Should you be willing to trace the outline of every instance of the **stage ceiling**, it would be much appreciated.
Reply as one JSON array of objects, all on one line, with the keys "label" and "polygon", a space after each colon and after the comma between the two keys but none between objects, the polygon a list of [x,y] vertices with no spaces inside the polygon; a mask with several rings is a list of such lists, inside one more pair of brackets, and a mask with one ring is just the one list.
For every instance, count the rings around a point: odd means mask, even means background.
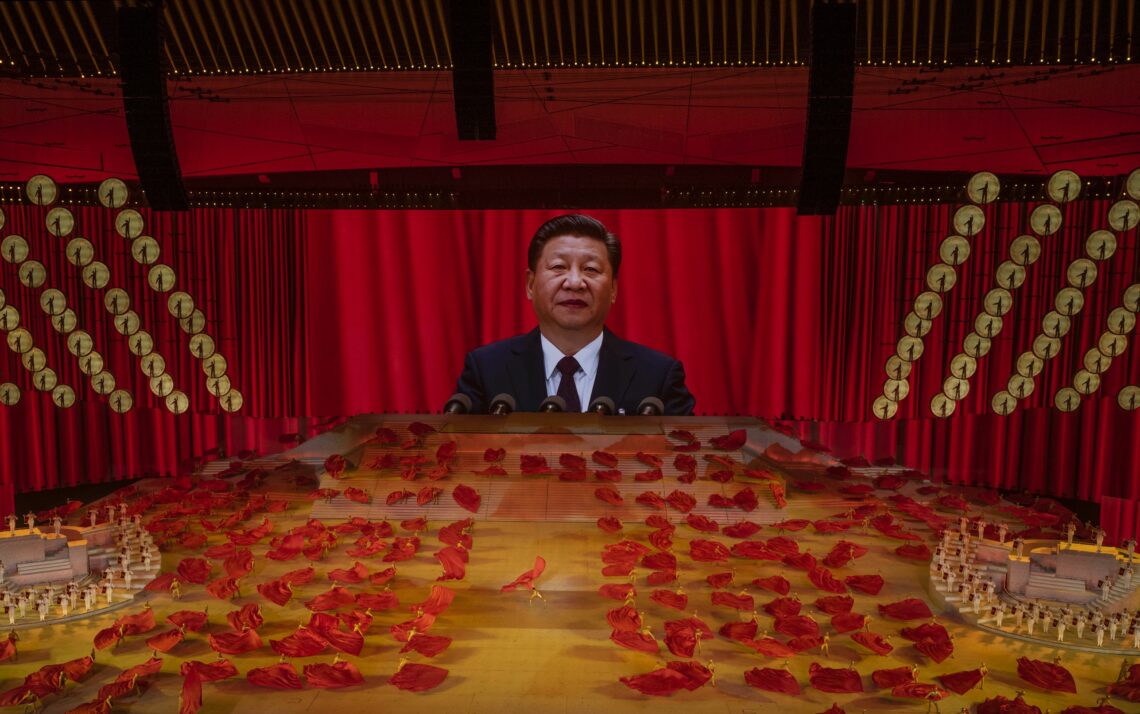
[{"label": "stage ceiling", "polygon": [[[708,165],[764,168],[799,167],[802,158],[808,75],[806,67],[663,68],[499,70],[494,74],[498,139],[481,142],[457,140],[450,71],[330,73],[184,77],[168,83],[174,139],[184,176],[199,188],[223,177],[291,173],[403,168],[528,165]],[[1140,68],[1134,65],[973,68],[858,66],[847,168],[872,171],[965,172],[988,170],[1001,174],[1045,174],[1066,167],[1086,176],[1125,174],[1140,164]],[[11,78],[0,80],[0,181],[17,182],[42,171],[67,184],[135,176],[117,78]]]}]

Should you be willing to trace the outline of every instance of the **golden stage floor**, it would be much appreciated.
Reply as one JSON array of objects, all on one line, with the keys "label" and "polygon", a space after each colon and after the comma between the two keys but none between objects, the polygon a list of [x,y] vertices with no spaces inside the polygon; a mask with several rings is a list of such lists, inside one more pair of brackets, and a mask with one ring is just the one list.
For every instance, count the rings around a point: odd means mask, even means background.
[{"label": "golden stage floor", "polygon": [[[941,712],[958,712],[998,693],[1011,698],[1021,690],[1029,702],[1056,713],[1073,704],[1094,705],[1117,675],[1124,657],[1061,649],[981,631],[953,612],[942,612],[928,591],[928,564],[900,559],[893,551],[900,543],[871,530],[832,534],[796,533],[801,548],[822,557],[840,537],[870,548],[869,554],[835,571],[837,576],[880,573],[887,582],[876,597],[855,593],[855,611],[871,615],[870,629],[890,638],[895,651],[879,657],[842,635],[831,634],[828,657],[813,649],[790,658],[789,668],[804,690],[798,697],[771,693],[745,685],[743,673],[754,667],[781,667],[784,660],[765,657],[720,636],[705,642],[697,660],[715,662],[715,683],[666,698],[645,696],[621,684],[618,678],[647,672],[674,658],[663,646],[658,657],[623,649],[611,642],[606,612],[622,604],[598,595],[599,586],[629,579],[602,577],[602,547],[619,539],[586,522],[480,521],[477,515],[466,579],[443,583],[457,592],[454,602],[429,632],[453,638],[452,646],[433,659],[401,653],[387,626],[410,617],[407,605],[424,600],[441,569],[433,554],[440,546],[435,536],[445,521],[432,521],[416,558],[399,564],[391,585],[402,607],[376,614],[360,657],[343,656],[364,674],[364,685],[337,690],[274,691],[255,687],[244,680],[245,671],[277,662],[268,640],[285,637],[310,618],[303,602],[331,587],[325,573],[358,561],[345,553],[348,536],[324,560],[313,563],[318,575],[281,608],[260,598],[254,586],[306,564],[304,557],[281,563],[264,558],[268,540],[253,546],[255,570],[242,581],[241,596],[227,603],[208,594],[201,585],[185,585],[179,602],[164,593],[148,593],[129,609],[62,624],[20,630],[19,661],[0,664],[0,689],[12,688],[35,668],[89,654],[95,634],[126,612],[139,611],[144,599],[154,610],[162,630],[164,617],[175,610],[209,608],[209,625],[165,654],[163,669],[139,697],[115,701],[115,711],[176,712],[182,679],[177,670],[184,660],[215,660],[205,635],[229,630],[224,614],[251,602],[261,602],[265,623],[259,631],[266,645],[255,652],[228,657],[244,676],[204,685],[203,712],[273,712],[277,714],[342,711],[460,712],[640,712],[647,711],[820,713],[836,702],[848,712],[926,712],[926,701],[896,699],[870,682],[872,670],[918,664],[920,681],[933,682],[935,675],[976,668],[984,661],[990,671],[983,688],[942,700]],[[734,559],[727,564],[695,563],[687,557],[689,539],[724,536],[696,533],[673,514],[679,583],[689,595],[690,606],[715,629],[740,617],[736,611],[710,605],[706,575],[735,568],[734,594],[756,577],[782,574],[826,632],[828,618],[810,605],[822,593],[809,582],[805,572],[774,562]],[[936,665],[897,633],[907,624],[880,618],[876,606],[909,597],[924,598],[954,637],[955,655]],[[44,701],[45,712],[65,712],[90,699],[122,670],[148,659],[147,634],[126,638],[116,649],[99,652],[91,675]],[[1022,682],[1017,675],[1018,656],[1052,661],[1058,654],[1077,680],[1077,695],[1048,693]],[[438,688],[422,693],[405,693],[385,683],[403,657],[449,669],[449,676]],[[862,676],[865,693],[830,694],[808,685],[808,666],[814,661],[833,668],[853,664]],[[663,622],[685,616],[651,601],[644,571],[639,571],[637,605],[656,638],[664,640]],[[791,493],[797,518],[822,518],[836,514],[836,493]],[[501,594],[498,588],[531,567],[537,554],[549,564],[537,583],[546,601],[530,601],[525,590]],[[311,511],[308,501],[294,501],[286,512],[271,515],[275,536],[305,523]],[[651,511],[630,509],[624,536],[643,543],[652,529],[633,516]],[[163,554],[164,571],[172,571],[181,559],[202,553],[174,548]],[[454,475],[438,484],[449,488],[460,482],[480,487],[478,478]],[[382,553],[359,560],[372,572],[383,570]],[[271,491],[285,491],[285,472],[279,472],[265,486]],[[758,607],[777,595],[749,587]],[[293,661],[299,671],[304,663],[332,661],[331,649],[325,655]],[[771,630],[773,619],[760,610],[760,630]],[[908,526],[932,542],[931,532],[913,521]],[[1113,701],[1124,711],[1140,711],[1135,703]],[[769,538],[777,534],[766,528],[753,538]],[[736,481],[725,486],[729,493],[744,485]],[[215,533],[208,545],[225,542]],[[377,592],[366,584],[349,588]],[[407,484],[393,478],[392,489]],[[261,522],[258,514],[243,526]]]}]

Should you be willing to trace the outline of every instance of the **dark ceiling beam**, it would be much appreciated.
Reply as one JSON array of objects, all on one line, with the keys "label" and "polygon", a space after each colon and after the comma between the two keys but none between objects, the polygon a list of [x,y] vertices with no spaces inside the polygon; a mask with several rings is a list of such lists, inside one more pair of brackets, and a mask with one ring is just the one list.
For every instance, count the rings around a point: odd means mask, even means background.
[{"label": "dark ceiling beam", "polygon": [[[193,207],[395,209],[492,209],[547,208],[553,209],[644,208],[794,207],[797,203],[798,168],[713,165],[516,165],[508,166],[465,166],[458,177],[449,166],[240,175],[189,178],[185,181]],[[963,172],[867,170],[848,170],[840,196],[841,205],[967,202],[965,187],[971,174]],[[1002,201],[1046,201],[1045,176],[1037,174],[1002,174]],[[1121,196],[1127,175],[1086,177],[1082,198],[1107,200]],[[97,183],[61,185],[60,205],[97,205]],[[0,205],[25,201],[25,185],[19,182],[0,182]],[[380,188],[371,188],[373,179]]]},{"label": "dark ceiling beam", "polygon": [[454,107],[459,140],[494,140],[496,136],[492,42],[492,17],[490,0],[454,0],[448,3],[448,29],[451,40]]},{"label": "dark ceiling beam", "polygon": [[811,55],[807,115],[798,208],[798,213],[810,215],[834,214],[838,206],[846,165],[853,105],[855,62],[856,5],[852,2],[818,0],[812,8],[811,31]]},{"label": "dark ceiling beam", "polygon": [[162,0],[140,0],[132,3],[125,3],[117,9],[118,51],[120,62],[120,76],[127,129],[139,181],[150,207],[159,210],[188,210],[189,202],[183,182],[170,119],[164,56],[165,25]]}]

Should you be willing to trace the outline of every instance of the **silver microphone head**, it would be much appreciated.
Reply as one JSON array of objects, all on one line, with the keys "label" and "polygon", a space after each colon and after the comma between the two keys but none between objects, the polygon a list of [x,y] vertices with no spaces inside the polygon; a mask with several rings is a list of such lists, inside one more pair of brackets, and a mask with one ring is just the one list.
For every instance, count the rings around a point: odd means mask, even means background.
[{"label": "silver microphone head", "polygon": [[587,411],[597,413],[604,416],[612,415],[617,411],[615,402],[608,397],[603,396],[599,396],[591,402]]},{"label": "silver microphone head", "polygon": [[558,395],[552,395],[545,398],[539,407],[539,412],[565,412],[567,407],[565,399]]},{"label": "silver microphone head", "polygon": [[489,413],[493,415],[502,416],[508,415],[516,409],[516,400],[510,394],[504,393],[500,393],[493,398],[490,404]]},{"label": "silver microphone head", "polygon": [[471,398],[467,395],[463,393],[457,392],[451,396],[445,405],[443,410],[444,414],[467,414],[471,412],[473,405]]},{"label": "silver microphone head", "polygon": [[646,416],[661,416],[664,412],[664,404],[659,398],[650,396],[642,399],[637,408],[636,414]]}]

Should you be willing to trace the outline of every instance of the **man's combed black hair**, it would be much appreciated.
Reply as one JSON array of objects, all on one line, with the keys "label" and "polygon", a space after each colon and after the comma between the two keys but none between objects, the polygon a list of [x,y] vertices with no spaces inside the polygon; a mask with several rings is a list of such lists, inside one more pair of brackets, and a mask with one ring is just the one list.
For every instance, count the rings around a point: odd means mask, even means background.
[{"label": "man's combed black hair", "polygon": [[613,277],[617,278],[621,261],[621,245],[619,240],[614,234],[610,233],[602,223],[593,217],[581,214],[567,214],[550,219],[537,229],[531,240],[528,251],[528,266],[531,271],[536,271],[539,259],[547,242],[554,238],[562,236],[575,236],[595,239],[604,243],[612,269]]}]

